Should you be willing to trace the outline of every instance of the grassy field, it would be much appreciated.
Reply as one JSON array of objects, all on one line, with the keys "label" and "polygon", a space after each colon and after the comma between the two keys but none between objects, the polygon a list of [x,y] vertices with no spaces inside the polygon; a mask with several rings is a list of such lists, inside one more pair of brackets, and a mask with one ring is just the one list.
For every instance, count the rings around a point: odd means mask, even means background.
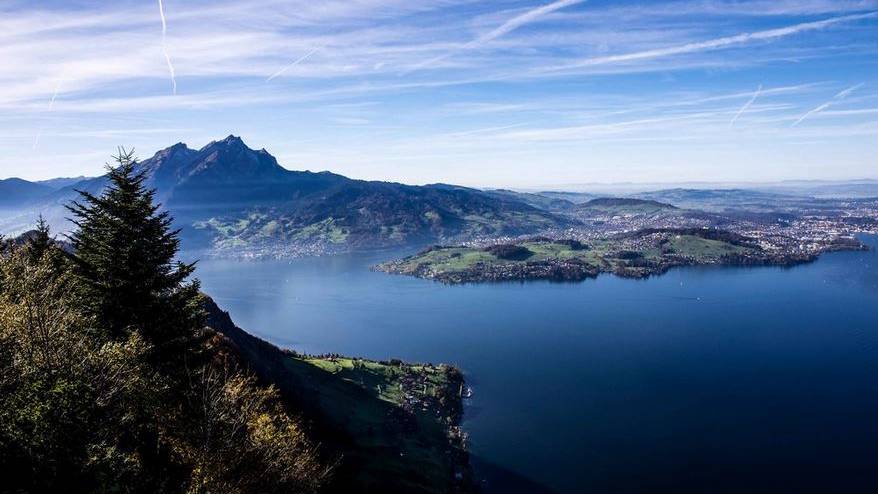
[{"label": "grassy field", "polygon": [[284,398],[321,440],[320,448],[327,461],[337,464],[329,492],[425,493],[468,492],[473,485],[469,460],[459,426],[463,411],[463,375],[455,368],[447,365],[411,364],[395,360],[383,362],[336,356],[306,356],[283,350],[240,329],[211,301],[208,305],[210,326],[222,332],[261,379],[276,386]]},{"label": "grassy field", "polygon": [[746,252],[748,248],[717,240],[706,239],[690,235],[679,235],[671,238],[668,245],[676,252],[694,259],[704,260],[723,256],[729,254]]},{"label": "grassy field", "polygon": [[322,240],[335,244],[344,243],[348,236],[348,231],[338,225],[334,218],[328,218],[317,223],[314,223],[298,230],[292,237],[297,240],[309,240],[307,241]]},{"label": "grassy field", "polygon": [[[514,245],[527,249],[530,253],[517,259],[502,258],[488,249],[469,247],[437,247],[407,258],[379,265],[378,269],[391,272],[452,281],[465,278],[454,275],[491,271],[495,273],[507,271],[521,277],[521,266],[550,263],[562,265],[574,262],[597,271],[613,272],[624,275],[639,276],[661,271],[673,265],[720,263],[729,255],[748,253],[752,248],[693,234],[676,234],[672,232],[658,232],[647,235],[634,235],[622,238],[591,240],[582,248],[575,248],[568,242],[539,240],[519,242]],[[534,271],[545,275],[545,271],[538,271]]]},{"label": "grassy field", "polygon": [[[450,385],[445,366],[433,366],[414,364],[399,364],[395,365],[368,360],[348,358],[323,358],[305,357],[304,361],[336,376],[347,382],[355,384],[365,389],[375,391],[375,397],[392,404],[402,406],[408,393],[416,398],[435,397]],[[412,379],[425,386],[414,390]]]},{"label": "grassy field", "polygon": [[280,239],[303,243],[312,242],[321,242],[329,244],[344,244],[350,235],[348,229],[340,225],[336,219],[330,218],[304,226],[293,227],[282,218],[278,219],[272,219],[268,215],[257,213],[250,213],[245,217],[234,219],[225,219],[215,218],[194,224],[195,228],[213,232],[215,245],[220,248],[241,248],[258,244],[262,242]]},{"label": "grassy field", "polygon": [[332,430],[341,431],[355,447],[347,450],[343,469],[336,478],[352,477],[356,486],[381,486],[391,477],[403,492],[444,492],[446,487],[455,482],[455,474],[466,474],[461,470],[456,470],[460,451],[454,446],[462,441],[456,426],[462,412],[459,394],[463,386],[462,377],[452,367],[381,362],[340,357],[296,357],[287,358],[283,364],[294,379],[297,392],[304,396]]}]

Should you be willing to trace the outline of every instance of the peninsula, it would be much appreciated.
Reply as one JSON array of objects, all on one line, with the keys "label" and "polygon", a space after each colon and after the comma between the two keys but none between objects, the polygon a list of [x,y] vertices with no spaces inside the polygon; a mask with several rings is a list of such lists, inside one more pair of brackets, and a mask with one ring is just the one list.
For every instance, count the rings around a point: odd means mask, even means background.
[{"label": "peninsula", "polygon": [[389,273],[409,275],[450,284],[523,280],[578,281],[597,276],[601,273],[611,273],[628,278],[642,278],[663,273],[672,267],[698,265],[774,265],[787,266],[813,261],[820,253],[833,250],[864,249],[864,245],[855,239],[842,237],[807,251],[779,248],[761,243],[754,238],[715,228],[646,228],[635,232],[584,241],[573,239],[555,239],[547,237],[535,237],[519,241],[482,246],[433,246],[411,256],[377,265],[373,269]]}]

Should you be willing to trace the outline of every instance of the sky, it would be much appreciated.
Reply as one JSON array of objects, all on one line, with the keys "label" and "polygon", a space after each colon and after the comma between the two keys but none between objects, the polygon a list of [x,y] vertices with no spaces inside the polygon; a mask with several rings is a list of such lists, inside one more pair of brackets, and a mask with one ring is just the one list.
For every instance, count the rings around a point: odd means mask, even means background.
[{"label": "sky", "polygon": [[118,145],[134,148],[141,159],[179,141],[196,148],[231,134],[240,135],[251,148],[266,148],[288,169],[329,170],[352,177],[419,184],[441,182],[484,187],[538,187],[568,184],[631,182],[716,182],[878,178],[878,0],[517,1],[421,0],[160,0],[116,1],[0,0],[0,176],[30,179],[99,174]]}]

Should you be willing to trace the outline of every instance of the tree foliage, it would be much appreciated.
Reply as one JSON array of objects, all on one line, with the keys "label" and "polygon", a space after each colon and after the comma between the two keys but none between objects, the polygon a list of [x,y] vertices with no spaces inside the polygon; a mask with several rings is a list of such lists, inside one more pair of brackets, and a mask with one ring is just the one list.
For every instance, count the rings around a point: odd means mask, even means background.
[{"label": "tree foliage", "polygon": [[42,221],[25,242],[5,243],[0,251],[0,469],[5,475],[0,492],[190,492],[195,493],[314,492],[328,474],[300,423],[288,414],[274,388],[262,388],[245,372],[235,352],[204,328],[197,282],[188,280],[195,265],[175,262],[179,242],[168,215],[159,211],[131,154],[122,152],[118,158],[119,166],[109,171],[111,184],[100,197],[83,193],[83,202],[72,206],[79,230],[72,235],[74,254],[63,253]]},{"label": "tree foliage", "polygon": [[114,337],[121,335],[133,328],[139,328],[147,339],[161,351],[173,351],[186,342],[204,323],[198,281],[186,281],[194,271],[194,264],[185,264],[175,260],[179,245],[179,230],[172,229],[172,218],[154,202],[155,191],[145,188],[146,171],[139,166],[131,151],[119,150],[116,167],[109,167],[107,175],[110,184],[99,197],[80,190],[81,201],[75,201],[68,208],[74,216],[73,221],[78,228],[70,237],[74,252],[72,258],[75,275],[78,279],[83,309],[97,320],[97,325]]},{"label": "tree foliage", "polygon": [[232,494],[255,492],[307,492],[316,490],[329,471],[317,461],[317,454],[298,423],[283,412],[275,387],[263,388],[257,386],[254,378],[226,366],[213,365],[200,369],[193,384],[190,404],[194,410],[189,428],[195,439],[193,447],[183,448],[187,461],[194,466],[188,490],[192,493],[222,492]]},{"label": "tree foliage", "polygon": [[32,240],[24,246],[17,248],[0,260],[0,347],[2,354],[0,382],[0,464],[17,467],[2,470],[18,473],[7,478],[17,480],[17,487],[29,491],[47,491],[64,488],[79,491],[97,489],[103,482],[114,485],[135,480],[141,472],[141,461],[131,439],[143,429],[133,419],[140,411],[138,404],[149,400],[161,386],[144,361],[149,345],[134,331],[123,340],[105,340],[92,337],[87,330],[90,320],[71,303],[69,295],[75,282],[69,271],[59,270],[51,247],[35,258],[36,243]]}]

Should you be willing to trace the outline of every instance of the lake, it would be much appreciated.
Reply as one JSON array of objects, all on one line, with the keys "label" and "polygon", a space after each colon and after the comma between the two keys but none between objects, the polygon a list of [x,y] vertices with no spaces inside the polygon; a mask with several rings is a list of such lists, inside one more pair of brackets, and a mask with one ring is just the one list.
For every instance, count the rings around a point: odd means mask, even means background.
[{"label": "lake", "polygon": [[[469,431],[474,462],[488,492],[843,492],[878,492],[878,254],[874,251],[829,253],[814,263],[793,268],[683,268],[646,280],[627,280],[608,275],[576,284],[537,282],[457,286],[369,271],[368,266],[388,257],[373,255],[262,262],[202,261],[197,272],[205,290],[245,329],[276,344],[309,353],[335,352],[372,358],[454,363],[463,369],[475,393],[466,410],[465,428]],[[877,236],[864,236],[865,242],[878,247]]]}]

